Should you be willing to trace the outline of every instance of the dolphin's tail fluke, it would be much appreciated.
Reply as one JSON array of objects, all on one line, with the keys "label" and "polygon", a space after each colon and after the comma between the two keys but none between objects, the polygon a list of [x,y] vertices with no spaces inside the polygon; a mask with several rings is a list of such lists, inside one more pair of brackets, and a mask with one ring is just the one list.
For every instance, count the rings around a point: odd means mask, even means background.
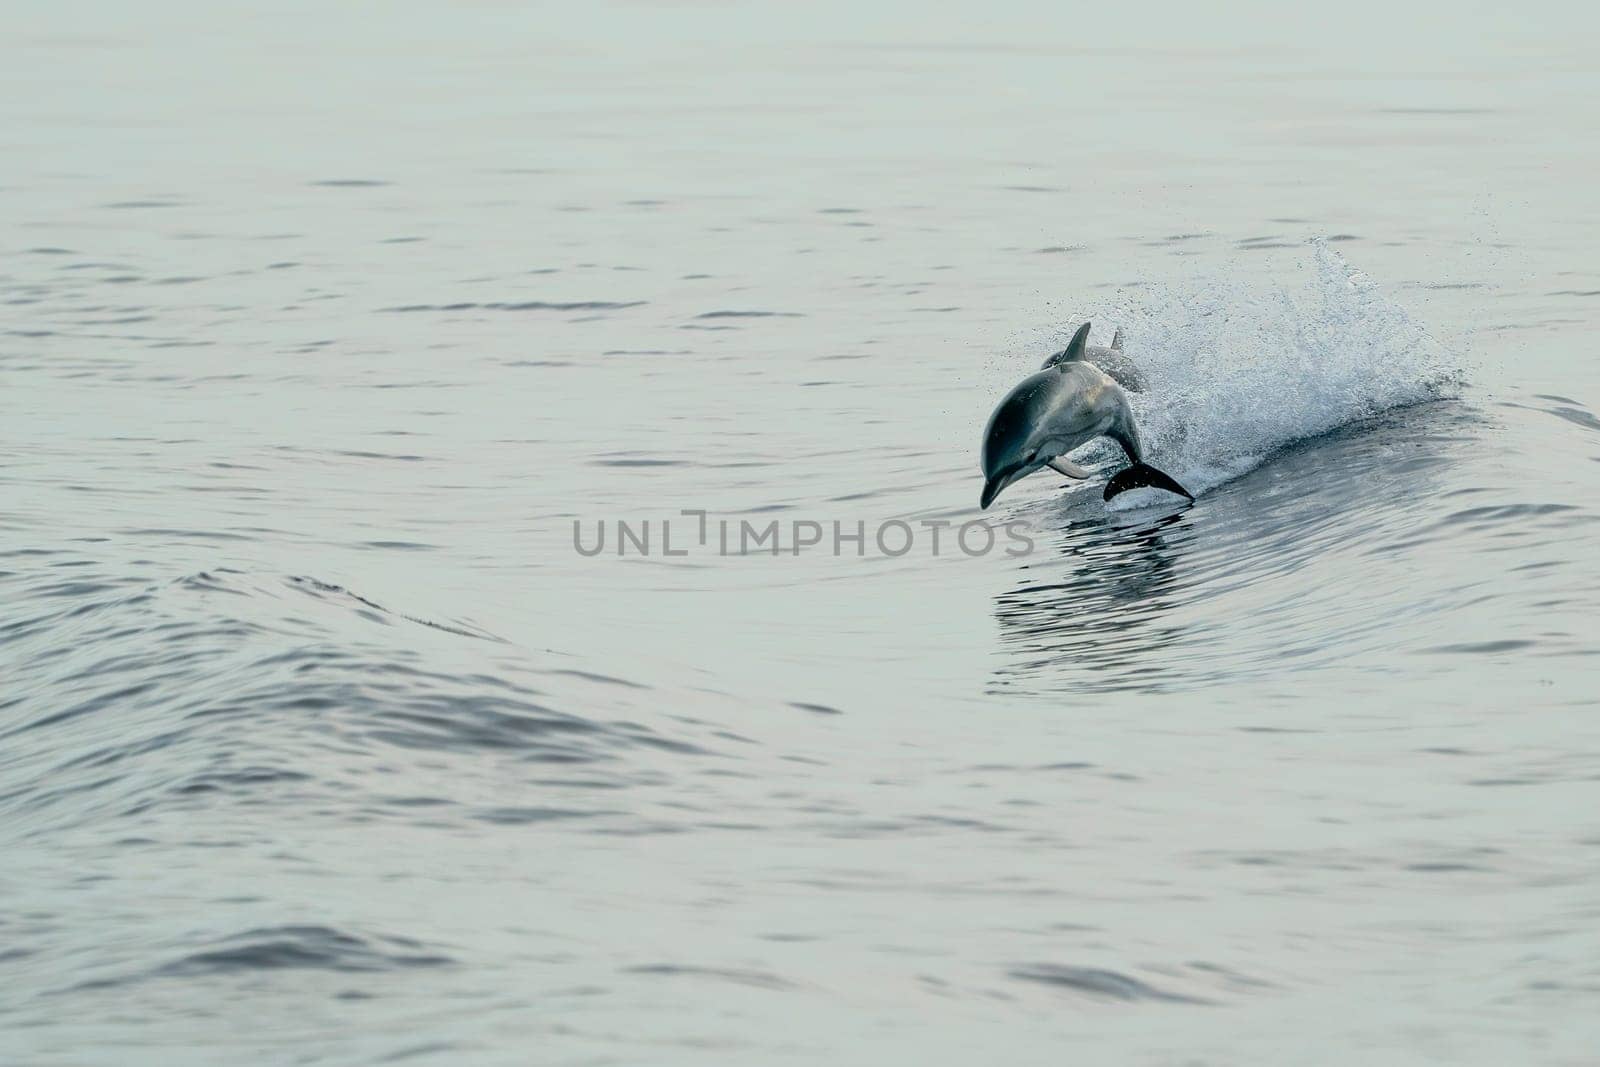
[{"label": "dolphin's tail fluke", "polygon": [[1154,487],[1182,496],[1193,502],[1194,497],[1173,478],[1153,466],[1140,462],[1135,462],[1115,475],[1106,485],[1103,494],[1104,500],[1109,501],[1118,495],[1132,489],[1144,487]]}]

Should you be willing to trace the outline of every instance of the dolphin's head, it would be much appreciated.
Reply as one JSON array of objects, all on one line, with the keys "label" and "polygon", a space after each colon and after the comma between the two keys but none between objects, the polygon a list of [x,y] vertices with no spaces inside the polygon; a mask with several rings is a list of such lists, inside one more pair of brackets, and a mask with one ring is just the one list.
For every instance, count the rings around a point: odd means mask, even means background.
[{"label": "dolphin's head", "polygon": [[1025,379],[1009,392],[994,410],[985,429],[981,455],[981,467],[985,480],[979,507],[986,509],[1007,486],[1046,465],[1057,454],[1044,448],[1047,443],[1046,429],[1049,416],[1058,408],[1059,395],[1066,386],[1061,374],[1054,367],[1036,373]]}]

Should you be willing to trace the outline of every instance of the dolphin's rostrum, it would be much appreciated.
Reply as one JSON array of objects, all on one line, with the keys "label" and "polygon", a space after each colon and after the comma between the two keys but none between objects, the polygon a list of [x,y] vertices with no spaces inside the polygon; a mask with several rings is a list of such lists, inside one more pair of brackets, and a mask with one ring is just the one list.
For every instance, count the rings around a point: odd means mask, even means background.
[{"label": "dolphin's rostrum", "polygon": [[[1156,487],[1194,500],[1193,496],[1169,475],[1143,462],[1138,432],[1124,389],[1107,372],[1086,358],[1087,322],[1078,331],[1068,349],[1049,360],[1044,369],[1023,380],[998,404],[985,430],[981,459],[985,482],[979,505],[986,509],[1004,488],[1044,466],[1081,481],[1093,473],[1065,459],[1066,454],[1100,436],[1108,437],[1121,447],[1132,463],[1107,482],[1103,496],[1108,501],[1126,490],[1142,487]],[[1126,357],[1116,348],[1107,350],[1126,363]]]}]

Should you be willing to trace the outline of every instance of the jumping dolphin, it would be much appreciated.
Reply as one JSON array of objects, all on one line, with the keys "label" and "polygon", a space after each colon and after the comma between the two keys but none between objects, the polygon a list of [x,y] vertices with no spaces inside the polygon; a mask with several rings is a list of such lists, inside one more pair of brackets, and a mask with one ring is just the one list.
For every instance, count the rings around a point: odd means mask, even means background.
[{"label": "jumping dolphin", "polygon": [[1066,362],[1081,361],[1097,366],[1128,391],[1143,392],[1146,384],[1143,375],[1137,366],[1123,351],[1123,336],[1120,328],[1116,331],[1109,347],[1092,346],[1087,344],[1090,323],[1085,322],[1076,332],[1066,349],[1045,359],[1041,369],[1048,369]]},{"label": "jumping dolphin", "polygon": [[[986,478],[979,504],[985,510],[1005,487],[1045,466],[1076,480],[1091,478],[1094,473],[1067,460],[1066,454],[1098,437],[1107,436],[1123,449],[1131,463],[1108,482],[1102,497],[1108,501],[1126,490],[1147,486],[1163,489],[1193,500],[1193,496],[1169,475],[1143,462],[1141,445],[1131,409],[1123,389],[1102,369],[1080,359],[1062,359],[1023,380],[1004,397],[989,419],[982,447],[981,468]],[[1073,340],[1080,352],[1089,327],[1085,323]]]}]

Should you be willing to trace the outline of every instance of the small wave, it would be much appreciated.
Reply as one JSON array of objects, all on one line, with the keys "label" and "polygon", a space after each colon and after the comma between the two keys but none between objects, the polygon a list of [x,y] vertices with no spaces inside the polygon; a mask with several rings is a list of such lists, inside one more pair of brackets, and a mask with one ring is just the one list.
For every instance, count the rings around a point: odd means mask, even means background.
[{"label": "small wave", "polygon": [[168,208],[181,206],[181,202],[175,199],[168,200],[162,199],[137,199],[107,203],[101,206],[108,209],[131,210]]},{"label": "small wave", "polygon": [[593,465],[610,467],[627,468],[675,467],[693,465],[687,461],[673,460],[645,457],[628,457],[624,458],[596,459],[592,461]]},{"label": "small wave", "polygon": [[798,988],[794,983],[769,972],[732,968],[697,966],[661,963],[641,965],[624,968],[622,973],[670,977],[684,977],[709,979],[757,988],[776,990],[788,990]]},{"label": "small wave", "polygon": [[223,939],[214,945],[189,954],[164,965],[154,973],[158,976],[193,976],[294,968],[352,972],[375,972],[420,967],[446,966],[454,961],[448,956],[431,950],[418,941],[398,936],[362,935],[320,925],[290,926],[252,929]]},{"label": "small wave", "polygon": [[792,701],[791,706],[797,709],[820,715],[841,715],[844,713],[836,708],[821,704],[808,702]]},{"label": "small wave", "polygon": [[1211,1002],[1202,999],[1160,989],[1138,979],[1109,970],[1052,964],[1035,964],[1014,968],[1009,973],[1012,978],[1046,985],[1099,998],[1123,1001],[1153,1001],[1175,1003],[1206,1004]]},{"label": "small wave", "polygon": [[526,301],[522,302],[466,302],[447,304],[422,304],[391,307],[383,310],[394,312],[459,311],[477,309],[507,311],[597,311],[624,309],[644,305],[646,301],[573,301],[567,302]]},{"label": "small wave", "polygon": [[[714,725],[654,722],[654,693],[638,683],[565,664],[540,670],[491,633],[400,613],[333,583],[305,577],[263,578],[220,566],[161,583],[109,576],[86,564],[66,580],[50,572],[7,582],[27,613],[0,614],[0,651],[17,664],[0,696],[0,738],[8,757],[0,763],[0,830],[23,839],[46,837],[76,826],[137,825],[162,813],[282,804],[335,817],[425,822],[542,823],[581,817],[627,828],[634,809],[594,803],[595,793],[660,782],[672,761],[721,753]],[[405,787],[378,795],[351,787],[352,776],[398,774],[403,767]],[[494,642],[493,660],[454,639],[463,636]],[[600,691],[607,715],[585,713]],[[616,717],[624,709],[637,709],[639,721]]]},{"label": "small wave", "polygon": [[[339,597],[381,614],[397,617],[416,624],[455,635],[499,642],[503,640],[488,632],[462,623],[449,624],[393,611],[341,586],[305,576],[291,576],[285,580],[290,587],[320,598]],[[372,542],[374,546],[384,545],[392,546],[399,543]],[[410,548],[422,548],[430,546],[405,545]]]},{"label": "small wave", "polygon": [[698,319],[756,318],[777,317],[803,317],[801,313],[759,310],[717,310],[696,315]]},{"label": "small wave", "polygon": [[1577,401],[1564,397],[1542,394],[1537,399],[1553,402],[1549,406],[1539,405],[1526,405],[1508,401],[1503,403],[1507,407],[1534,410],[1548,414],[1586,430],[1600,431],[1600,419],[1580,405]]}]

